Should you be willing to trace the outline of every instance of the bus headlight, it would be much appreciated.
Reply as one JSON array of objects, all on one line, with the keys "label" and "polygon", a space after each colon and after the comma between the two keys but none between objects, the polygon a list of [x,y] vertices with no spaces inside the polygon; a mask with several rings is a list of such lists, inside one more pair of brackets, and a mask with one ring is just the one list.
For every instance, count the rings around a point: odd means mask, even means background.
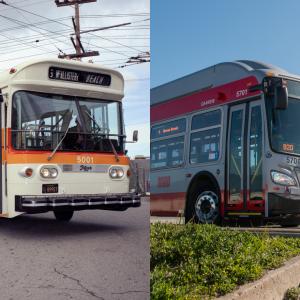
[{"label": "bus headlight", "polygon": [[56,168],[52,167],[43,167],[40,169],[40,173],[41,177],[46,178],[56,178],[58,175],[58,170]]},{"label": "bus headlight", "polygon": [[275,171],[271,171],[271,177],[274,183],[277,184],[287,186],[295,186],[296,184],[295,180],[291,177],[290,176],[283,173],[282,173]]},{"label": "bus headlight", "polygon": [[123,168],[119,167],[113,167],[109,170],[109,174],[112,179],[118,179],[123,177],[124,176],[124,172]]}]

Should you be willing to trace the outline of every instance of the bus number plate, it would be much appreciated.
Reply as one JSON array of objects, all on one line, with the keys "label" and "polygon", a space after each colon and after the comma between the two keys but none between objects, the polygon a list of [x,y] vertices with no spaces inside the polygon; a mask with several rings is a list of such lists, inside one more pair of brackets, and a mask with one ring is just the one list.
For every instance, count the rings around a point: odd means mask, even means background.
[{"label": "bus number plate", "polygon": [[42,187],[42,193],[58,193],[58,184],[43,184]]}]

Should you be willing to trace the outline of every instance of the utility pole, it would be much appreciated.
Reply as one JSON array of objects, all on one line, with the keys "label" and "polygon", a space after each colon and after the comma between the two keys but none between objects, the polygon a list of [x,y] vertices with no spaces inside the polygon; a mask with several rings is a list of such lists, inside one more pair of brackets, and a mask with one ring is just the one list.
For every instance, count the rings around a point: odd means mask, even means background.
[{"label": "utility pole", "polygon": [[75,35],[75,42],[73,37],[71,37],[71,40],[74,47],[76,53],[72,54],[59,54],[58,57],[61,58],[76,58],[80,59],[83,57],[99,56],[99,51],[90,51],[86,52],[84,49],[80,39],[80,20],[79,5],[92,2],[96,2],[98,0],[55,0],[57,7],[74,5],[75,7],[75,19],[73,16],[72,19]]},{"label": "utility pole", "polygon": [[77,55],[81,54],[80,39],[80,22],[79,9],[79,5],[76,1],[75,6],[75,19],[74,26],[76,38],[75,46],[76,52]]}]

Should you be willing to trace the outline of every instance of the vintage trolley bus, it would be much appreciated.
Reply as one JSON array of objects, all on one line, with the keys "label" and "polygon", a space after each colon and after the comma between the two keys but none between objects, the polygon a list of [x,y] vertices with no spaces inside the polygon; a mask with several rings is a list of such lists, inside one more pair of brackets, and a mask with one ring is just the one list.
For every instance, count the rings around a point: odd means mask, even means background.
[{"label": "vintage trolley bus", "polygon": [[0,75],[1,104],[0,120],[2,128],[1,137],[2,144],[0,182],[1,195],[0,208],[2,216],[11,218],[24,213],[38,213],[52,211],[58,220],[70,220],[75,210],[92,209],[125,210],[129,207],[140,207],[140,198],[133,191],[129,191],[129,160],[124,151],[125,138],[121,102],[124,95],[124,81],[122,75],[118,72],[88,63],[54,59],[47,60],[32,60],[9,70]]},{"label": "vintage trolley bus", "polygon": [[256,218],[260,220],[270,220],[291,226],[299,224],[300,204],[300,76],[290,74],[282,69],[263,63],[252,61],[238,61],[227,63],[222,63],[152,89],[151,96],[151,214],[176,215],[183,213],[187,222],[192,219],[204,223],[211,223],[233,218]]}]

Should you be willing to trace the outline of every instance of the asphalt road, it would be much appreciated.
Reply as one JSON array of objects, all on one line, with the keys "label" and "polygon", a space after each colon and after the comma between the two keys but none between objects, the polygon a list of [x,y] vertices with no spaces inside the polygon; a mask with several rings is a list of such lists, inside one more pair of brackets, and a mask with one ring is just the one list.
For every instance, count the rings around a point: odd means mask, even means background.
[{"label": "asphalt road", "polygon": [[0,277],[1,299],[21,299],[42,300],[79,299],[140,300],[149,299],[149,202],[143,201],[141,208],[131,208],[124,212],[96,211],[86,211],[76,212],[71,222],[66,224],[62,224],[56,221],[52,213],[22,216],[14,219],[0,219]]}]

